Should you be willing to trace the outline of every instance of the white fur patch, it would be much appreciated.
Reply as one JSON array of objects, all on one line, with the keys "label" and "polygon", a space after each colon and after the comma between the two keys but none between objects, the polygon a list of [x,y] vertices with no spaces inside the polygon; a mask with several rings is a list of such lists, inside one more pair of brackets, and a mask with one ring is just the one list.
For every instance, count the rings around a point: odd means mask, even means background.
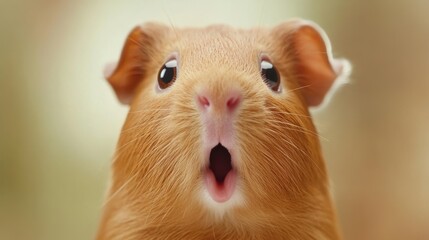
[{"label": "white fur patch", "polygon": [[233,208],[234,207],[239,206],[244,204],[244,199],[242,194],[239,188],[239,186],[236,186],[234,193],[228,201],[221,203],[217,202],[213,200],[208,191],[206,187],[201,188],[201,199],[204,205],[208,207],[214,215],[215,218],[221,220],[227,211]]},{"label": "white fur patch", "polygon": [[107,64],[106,64],[103,71],[103,75],[105,79],[107,79],[112,75],[116,68],[118,63],[116,62],[111,62]]}]

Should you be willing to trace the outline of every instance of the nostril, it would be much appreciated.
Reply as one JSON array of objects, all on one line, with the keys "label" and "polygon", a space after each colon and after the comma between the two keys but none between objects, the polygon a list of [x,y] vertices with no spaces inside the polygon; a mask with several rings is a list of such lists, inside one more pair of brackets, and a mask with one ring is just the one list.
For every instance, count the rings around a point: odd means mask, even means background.
[{"label": "nostril", "polygon": [[233,111],[238,105],[240,101],[240,97],[239,96],[236,96],[232,97],[228,99],[226,104],[229,110]]},{"label": "nostril", "polygon": [[198,101],[201,105],[201,106],[205,107],[209,107],[210,106],[210,102],[209,101],[206,97],[202,96],[198,96]]}]

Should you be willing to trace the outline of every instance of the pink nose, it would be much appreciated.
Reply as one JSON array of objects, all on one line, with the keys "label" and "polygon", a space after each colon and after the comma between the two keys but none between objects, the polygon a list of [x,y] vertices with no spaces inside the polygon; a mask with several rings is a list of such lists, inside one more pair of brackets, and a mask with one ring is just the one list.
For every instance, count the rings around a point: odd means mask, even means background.
[{"label": "pink nose", "polygon": [[200,106],[204,109],[207,109],[211,107],[224,108],[228,111],[231,112],[235,111],[241,101],[241,96],[242,95],[237,92],[231,92],[227,94],[226,93],[225,97],[210,97],[206,94],[202,94],[197,96],[197,101]]}]

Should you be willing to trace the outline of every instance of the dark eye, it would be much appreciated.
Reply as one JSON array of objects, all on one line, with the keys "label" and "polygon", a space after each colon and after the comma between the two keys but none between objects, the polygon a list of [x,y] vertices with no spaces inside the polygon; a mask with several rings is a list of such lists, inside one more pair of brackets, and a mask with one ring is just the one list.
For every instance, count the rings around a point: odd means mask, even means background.
[{"label": "dark eye", "polygon": [[172,85],[172,84],[175,80],[177,75],[177,61],[176,59],[172,59],[172,60],[167,61],[160,70],[158,76],[158,83],[160,88],[163,89],[164,89]]},{"label": "dark eye", "polygon": [[265,60],[262,60],[261,63],[261,74],[265,82],[273,91],[278,92],[279,90],[280,82],[280,78],[276,68],[275,68],[273,64]]}]

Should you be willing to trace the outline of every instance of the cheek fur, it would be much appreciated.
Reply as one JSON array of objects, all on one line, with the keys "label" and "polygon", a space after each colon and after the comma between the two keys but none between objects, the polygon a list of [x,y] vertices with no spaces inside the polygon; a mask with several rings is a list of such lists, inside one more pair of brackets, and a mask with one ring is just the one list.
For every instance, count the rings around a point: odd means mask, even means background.
[{"label": "cheek fur", "polygon": [[[131,207],[133,211],[141,212],[146,216],[148,211],[156,217],[174,213],[171,206],[183,206],[182,211],[194,200],[200,186],[198,184],[200,176],[200,155],[198,151],[199,137],[199,127],[191,128],[187,126],[198,126],[191,120],[196,118],[188,115],[181,105],[172,104],[165,101],[150,101],[142,103],[144,107],[138,104],[132,107],[122,131],[115,160],[113,165],[114,181],[113,192],[118,192],[117,197],[122,196]],[[192,206],[197,209],[197,201]],[[159,208],[152,209],[154,206],[163,206]]]},{"label": "cheek fur", "polygon": [[[308,114],[299,102],[286,105],[280,101],[286,101],[283,99],[271,99],[266,102],[265,106],[254,106],[244,111],[243,115],[247,115],[246,111],[254,113],[250,116],[244,117],[239,120],[238,128],[240,132],[239,137],[241,154],[240,169],[242,174],[245,191],[251,201],[261,201],[259,202],[287,199],[291,196],[295,196],[307,191],[306,187],[311,187],[312,183],[317,182],[321,173],[320,158],[317,154],[318,144],[317,135]],[[258,107],[259,111],[255,111]]]}]

